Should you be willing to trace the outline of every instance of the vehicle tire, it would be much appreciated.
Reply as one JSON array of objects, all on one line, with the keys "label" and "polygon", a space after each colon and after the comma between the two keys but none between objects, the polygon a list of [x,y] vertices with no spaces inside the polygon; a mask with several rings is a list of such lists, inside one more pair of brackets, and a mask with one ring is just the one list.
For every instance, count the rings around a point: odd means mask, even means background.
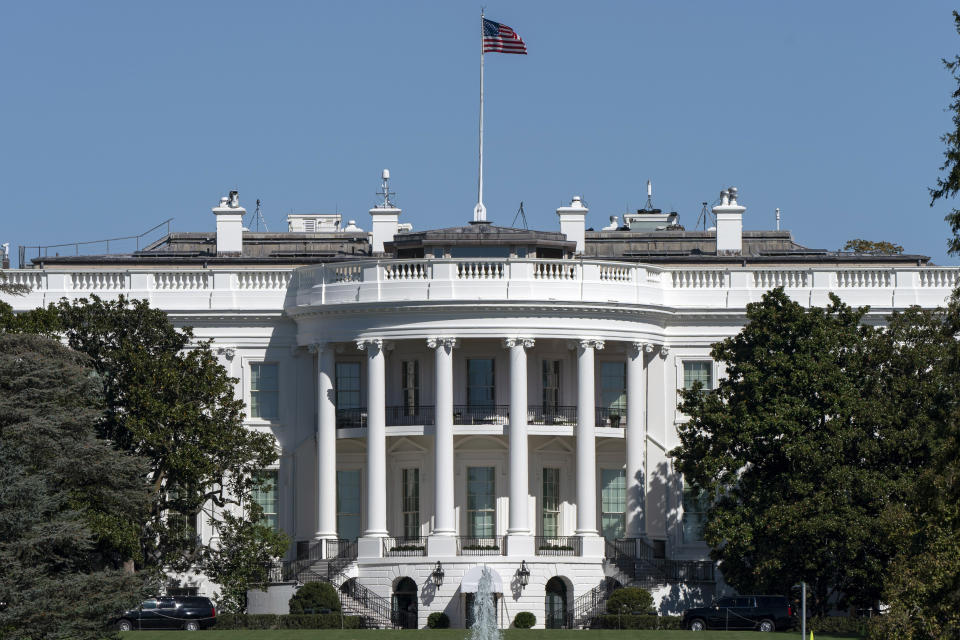
[{"label": "vehicle tire", "polygon": [[199,622],[193,621],[189,621],[185,623],[185,630],[190,631],[196,631],[200,630]]},{"label": "vehicle tire", "polygon": [[701,619],[694,619],[690,624],[690,631],[705,631],[706,627],[705,621]]},{"label": "vehicle tire", "polygon": [[764,619],[760,621],[758,627],[758,631],[765,632],[771,632],[775,631],[775,624],[772,620],[768,619]]},{"label": "vehicle tire", "polygon": [[121,619],[116,625],[118,631],[129,631],[133,630],[132,622],[126,619]]}]

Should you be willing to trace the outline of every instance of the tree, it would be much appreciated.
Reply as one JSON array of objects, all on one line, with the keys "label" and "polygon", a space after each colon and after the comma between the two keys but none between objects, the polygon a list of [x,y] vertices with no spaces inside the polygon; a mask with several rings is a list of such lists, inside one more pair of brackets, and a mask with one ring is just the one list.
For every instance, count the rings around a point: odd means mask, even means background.
[{"label": "tree", "polygon": [[290,614],[301,614],[307,612],[319,613],[318,609],[328,609],[333,612],[340,612],[341,605],[336,588],[328,582],[309,582],[302,586],[289,601]]},{"label": "tree", "polygon": [[886,241],[871,241],[857,238],[847,241],[844,245],[841,250],[870,255],[895,255],[902,254],[904,249],[901,245],[896,244]]},{"label": "tree", "polygon": [[[830,599],[842,595],[845,603],[868,607],[880,599],[883,574],[894,552],[888,505],[903,502],[904,476],[911,472],[892,449],[905,440],[889,433],[901,428],[897,420],[882,413],[891,406],[876,402],[884,375],[873,346],[879,331],[862,324],[867,309],[851,309],[834,296],[828,308],[804,308],[777,288],[747,307],[747,324],[739,334],[713,346],[713,358],[726,364],[728,376],[711,391],[683,391],[681,409],[691,420],[678,428],[680,445],[670,453],[688,482],[716,497],[707,514],[704,535],[728,583],[742,592],[789,593],[791,586],[802,580],[812,587],[813,611],[825,614]],[[911,462],[914,444],[902,455]]]},{"label": "tree", "polygon": [[109,442],[96,437],[96,426],[103,414],[102,387],[87,358],[48,338],[0,334],[0,549],[0,603],[0,636],[11,639],[68,638],[104,638],[109,619],[139,601],[144,577],[123,571],[117,561],[128,553],[129,537],[114,534],[125,531],[124,522],[142,518],[148,510],[148,496],[142,481],[147,465],[135,456],[114,449]]},{"label": "tree", "polygon": [[[952,100],[948,108],[952,115],[953,130],[941,135],[941,141],[945,143],[944,161],[940,168],[943,175],[937,178],[936,188],[930,188],[931,206],[941,199],[952,198],[960,191],[960,54],[950,60],[942,59],[943,64],[951,74],[957,86],[952,95]],[[953,236],[948,241],[948,251],[954,255],[960,253],[960,209],[954,208],[944,217],[950,225]],[[953,14],[955,28],[960,35],[960,14],[954,9]]]},{"label": "tree", "polygon": [[[41,333],[63,337],[70,347],[86,355],[103,382],[106,413],[98,427],[99,435],[113,442],[116,448],[138,454],[149,461],[150,512],[139,528],[137,562],[143,565],[180,571],[196,566],[210,550],[200,546],[188,523],[213,504],[218,510],[257,515],[244,506],[252,502],[251,493],[261,471],[275,462],[277,455],[272,435],[246,429],[243,423],[243,401],[234,397],[234,380],[218,362],[208,343],[195,341],[191,328],[175,329],[164,312],[150,307],[149,302],[121,297],[111,302],[95,297],[61,303],[21,314],[0,310],[0,327],[6,331]],[[263,532],[263,528],[231,533],[230,527],[242,527],[247,521],[240,517],[212,520],[221,538],[232,534],[248,540],[250,532]],[[261,582],[266,579],[266,567],[261,567]],[[262,541],[273,549],[272,537]]]},{"label": "tree", "polygon": [[653,598],[649,591],[638,587],[622,587],[613,591],[607,602],[607,612],[611,614],[629,614],[636,613],[647,614],[653,608]]}]

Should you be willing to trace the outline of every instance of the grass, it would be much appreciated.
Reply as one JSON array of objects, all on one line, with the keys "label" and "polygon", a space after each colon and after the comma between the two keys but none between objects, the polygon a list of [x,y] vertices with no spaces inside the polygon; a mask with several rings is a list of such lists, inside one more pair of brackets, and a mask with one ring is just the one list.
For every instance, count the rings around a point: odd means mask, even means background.
[{"label": "grass", "polygon": [[[469,632],[462,629],[441,630],[274,630],[270,631],[254,630],[205,630],[199,638],[203,640],[396,640],[412,640],[417,637],[433,640],[464,640]],[[687,631],[551,630],[536,630],[507,630],[505,634],[506,640],[719,640],[759,640],[756,631],[716,631],[694,632]],[[196,638],[196,633],[181,631],[139,631],[119,634],[126,640],[174,640],[181,637]],[[835,640],[857,636],[844,635],[816,634],[816,640]],[[777,634],[776,638],[799,638],[800,630]]]}]

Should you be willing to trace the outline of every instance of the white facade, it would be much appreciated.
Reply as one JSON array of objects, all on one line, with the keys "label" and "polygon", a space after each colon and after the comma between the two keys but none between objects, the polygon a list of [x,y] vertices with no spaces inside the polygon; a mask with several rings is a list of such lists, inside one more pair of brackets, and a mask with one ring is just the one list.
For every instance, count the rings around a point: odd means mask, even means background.
[{"label": "white facade", "polygon": [[[32,287],[28,296],[6,298],[18,311],[87,295],[141,297],[169,313],[175,324],[193,326],[198,339],[212,339],[248,408],[247,426],[274,434],[280,454],[275,519],[293,541],[284,578],[296,578],[298,571],[326,571],[332,559],[344,578],[352,578],[388,601],[404,577],[415,583],[418,625],[433,611],[447,611],[455,627],[463,624],[466,610],[460,580],[470,568],[482,563],[497,571],[505,587],[499,606],[504,626],[520,611],[533,611],[542,627],[546,618],[546,584],[564,584],[567,621],[586,606],[584,598],[607,577],[631,583],[644,562],[642,583],[660,590],[663,611],[674,611],[711,596],[716,588],[705,545],[684,528],[683,484],[667,454],[676,445],[677,393],[688,373],[714,382],[722,373],[709,358],[710,345],[741,330],[746,305],[778,285],[803,305],[825,305],[831,292],[851,305],[871,305],[871,322],[910,305],[941,306],[957,283],[957,268],[914,266],[782,265],[658,266],[610,259],[441,258],[358,259],[305,266],[268,267],[221,262],[205,268],[124,266],[96,263],[6,271],[9,280]],[[356,547],[324,541],[358,536]],[[530,570],[528,585],[519,584],[521,562]],[[438,561],[445,575],[441,586],[434,576]]]}]

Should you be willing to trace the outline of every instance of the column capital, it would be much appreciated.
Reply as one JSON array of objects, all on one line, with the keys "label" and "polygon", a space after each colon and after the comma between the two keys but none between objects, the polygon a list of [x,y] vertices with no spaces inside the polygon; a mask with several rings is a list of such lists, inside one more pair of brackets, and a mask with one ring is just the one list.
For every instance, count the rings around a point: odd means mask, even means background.
[{"label": "column capital", "polygon": [[432,349],[445,348],[453,349],[459,347],[459,339],[452,337],[431,337],[426,340],[428,347]]},{"label": "column capital", "polygon": [[568,341],[568,348],[573,349],[578,349],[583,350],[587,349],[602,350],[605,345],[605,341],[601,339],[589,338],[583,338],[585,339],[573,340]]},{"label": "column capital", "polygon": [[233,360],[236,354],[235,348],[231,347],[219,347],[216,349],[216,353],[223,356],[226,360],[231,361]]},{"label": "column capital", "polygon": [[535,339],[528,337],[511,337],[503,339],[503,344],[505,348],[512,348],[516,346],[519,346],[525,349],[529,349],[533,347],[535,343]]},{"label": "column capital", "polygon": [[634,341],[629,343],[628,350],[631,357],[636,357],[642,354],[650,354],[654,349],[654,345],[647,341]]},{"label": "column capital", "polygon": [[380,338],[365,338],[361,339],[357,339],[356,342],[357,349],[362,351],[366,350],[371,354],[377,351],[382,351],[384,348],[384,340]]},{"label": "column capital", "polygon": [[315,343],[311,343],[306,346],[307,351],[311,354],[315,355],[321,353],[328,348],[327,343],[323,342],[319,342]]},{"label": "column capital", "polygon": [[661,344],[659,347],[659,353],[660,357],[665,359],[669,354],[670,350],[669,346],[665,345],[666,344]]}]

